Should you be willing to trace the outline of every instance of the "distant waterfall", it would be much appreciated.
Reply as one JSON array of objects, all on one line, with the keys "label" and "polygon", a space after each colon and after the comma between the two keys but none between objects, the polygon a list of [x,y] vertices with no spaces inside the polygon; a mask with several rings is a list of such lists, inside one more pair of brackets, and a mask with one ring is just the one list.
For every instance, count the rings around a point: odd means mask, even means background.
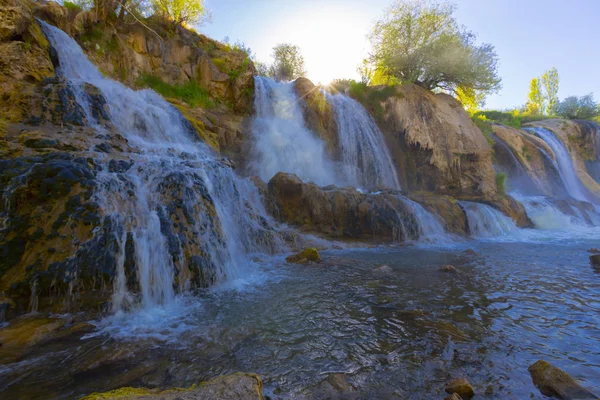
[{"label": "distant waterfall", "polygon": [[[100,182],[96,195],[105,215],[105,226],[111,227],[118,243],[117,266],[113,304],[114,310],[127,309],[138,304],[150,306],[169,302],[177,291],[187,290],[191,285],[191,279],[201,286],[236,276],[248,262],[245,256],[246,252],[271,250],[279,245],[269,232],[270,220],[265,211],[256,188],[247,181],[237,177],[229,166],[217,160],[212,151],[202,143],[178,111],[152,90],[134,91],[103,76],[89,60],[75,41],[59,29],[40,21],[43,31],[58,54],[59,64],[56,75],[66,78],[72,87],[79,104],[87,114],[90,125],[98,127],[105,134],[110,134],[110,128],[101,128],[93,116],[84,89],[87,83],[98,88],[106,100],[111,123],[134,150],[126,155],[133,165],[118,172],[104,166],[97,177]],[[180,211],[189,227],[179,233],[167,234],[172,227],[170,216]],[[200,249],[202,257],[191,257],[186,253],[185,248]],[[132,273],[136,278],[136,290],[131,290],[128,278]],[[196,274],[185,272],[193,268]],[[128,269],[132,261],[134,270]]]},{"label": "distant waterfall", "polygon": [[338,129],[340,147],[344,171],[347,181],[357,186],[366,187],[382,186],[399,189],[400,187],[395,167],[381,131],[371,116],[363,106],[353,99],[342,94],[326,95],[334,111]]},{"label": "distant waterfall", "polygon": [[476,238],[490,238],[494,237],[507,236],[517,231],[518,228],[513,220],[499,211],[487,205],[479,203],[466,201],[459,201],[466,213],[467,219],[471,235]]},{"label": "distant waterfall", "polygon": [[525,129],[535,134],[547,143],[554,153],[561,179],[568,194],[575,199],[583,201],[590,201],[590,196],[578,177],[570,155],[564,144],[556,137],[554,133],[544,128],[534,127]]},{"label": "distant waterfall", "polygon": [[277,82],[269,78],[256,76],[255,81],[255,102],[256,116],[252,124],[253,144],[253,152],[251,166],[252,171],[265,181],[269,181],[277,172],[285,172],[297,174],[301,179],[311,181],[323,186],[340,182],[336,177],[336,166],[328,157],[325,147],[325,143],[306,128],[301,108],[294,90],[293,83]]}]

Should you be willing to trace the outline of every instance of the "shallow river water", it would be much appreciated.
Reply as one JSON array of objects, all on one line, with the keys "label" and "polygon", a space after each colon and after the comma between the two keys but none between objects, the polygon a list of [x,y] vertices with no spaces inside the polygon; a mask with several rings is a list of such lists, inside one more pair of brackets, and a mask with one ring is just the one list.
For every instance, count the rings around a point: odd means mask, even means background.
[{"label": "shallow river water", "polygon": [[[451,377],[467,377],[480,399],[544,398],[533,385],[526,367],[541,357],[570,373],[591,391],[600,392],[600,273],[589,265],[587,248],[598,247],[598,240],[555,240],[548,242],[492,242],[470,241],[450,246],[415,246],[322,252],[323,264],[306,266],[285,264],[280,258],[266,260],[244,281],[180,299],[170,307],[117,315],[94,323],[96,329],[63,337],[31,349],[19,359],[0,365],[0,397],[10,399],[76,398],[94,391],[105,391],[125,385],[152,387],[188,386],[218,375],[236,371],[255,372],[262,376],[266,394],[275,399],[318,397],[318,385],[332,373],[345,373],[360,398],[388,398],[419,399],[444,397],[444,385]],[[441,265],[453,264],[459,272],[455,274],[438,271]],[[384,263],[393,270],[385,274],[373,270]],[[476,250],[476,256],[461,254],[467,247]]]}]

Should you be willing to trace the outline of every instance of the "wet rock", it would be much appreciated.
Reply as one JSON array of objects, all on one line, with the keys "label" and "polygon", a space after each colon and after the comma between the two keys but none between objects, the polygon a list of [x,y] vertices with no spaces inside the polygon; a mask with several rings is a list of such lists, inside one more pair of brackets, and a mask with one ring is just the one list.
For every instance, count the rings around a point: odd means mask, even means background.
[{"label": "wet rock", "polygon": [[473,388],[465,378],[456,378],[447,383],[445,387],[445,391],[450,394],[458,394],[462,399],[467,400],[471,399],[475,395]]},{"label": "wet rock", "polygon": [[554,397],[565,400],[588,399],[592,399],[596,400],[600,398],[589,391],[579,384],[575,379],[565,372],[543,360],[539,360],[527,368],[534,384],[544,396]]},{"label": "wet rock", "polygon": [[463,400],[461,396],[456,393],[454,393],[449,396],[445,397],[444,400]]},{"label": "wet rock", "polygon": [[196,400],[200,399],[205,400],[227,400],[231,399],[248,400],[264,400],[262,385],[259,375],[254,374],[237,372],[229,375],[221,376],[193,386],[189,389],[173,389],[162,391],[158,389],[151,389],[127,387],[104,393],[92,393],[81,400],[96,400],[116,398],[126,398],[130,400]]},{"label": "wet rock", "polygon": [[343,247],[339,245],[333,245],[331,248],[334,250],[343,250]]},{"label": "wet rock", "polygon": [[600,254],[596,254],[589,256],[591,265],[600,266]]},{"label": "wet rock", "polygon": [[595,254],[598,253],[600,254],[600,249],[596,248],[591,248],[587,250],[589,253]]},{"label": "wet rock", "polygon": [[374,240],[389,242],[401,242],[419,238],[419,229],[415,216],[402,199],[401,192],[393,190],[383,190],[378,194],[364,194],[350,187],[342,188],[322,188],[312,183],[304,183],[297,175],[279,172],[268,182],[268,197],[274,206],[272,211],[276,218],[283,222],[298,226],[305,230],[326,235],[332,237],[365,240]]},{"label": "wet rock", "polygon": [[286,258],[286,262],[291,263],[301,264],[305,264],[309,262],[320,262],[321,260],[317,249],[313,248],[306,248],[298,253],[294,255],[289,256]]},{"label": "wet rock", "polygon": [[465,256],[474,257],[472,256],[477,256],[478,254],[475,250],[471,249],[468,249],[461,252],[461,255]]},{"label": "wet rock", "polygon": [[0,341],[4,348],[9,347],[28,347],[44,340],[51,334],[64,326],[66,322],[64,319],[56,318],[46,318],[23,317],[12,320],[9,325],[0,330]]},{"label": "wet rock", "polygon": [[352,400],[362,398],[355,392],[355,388],[350,381],[347,375],[342,373],[336,373],[334,374],[329,374],[325,380],[310,390],[306,398],[312,400],[330,399],[331,400]]},{"label": "wet rock", "polygon": [[442,265],[439,269],[439,271],[447,273],[451,273],[454,274],[458,272],[458,271],[454,266],[450,265]]},{"label": "wet rock", "polygon": [[373,270],[374,273],[379,274],[388,274],[393,272],[393,269],[387,265],[381,265]]}]

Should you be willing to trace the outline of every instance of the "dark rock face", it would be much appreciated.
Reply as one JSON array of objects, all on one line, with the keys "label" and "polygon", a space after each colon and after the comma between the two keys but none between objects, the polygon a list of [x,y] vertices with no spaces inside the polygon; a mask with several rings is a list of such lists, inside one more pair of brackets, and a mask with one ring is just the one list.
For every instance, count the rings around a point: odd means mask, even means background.
[{"label": "dark rock face", "polygon": [[363,194],[352,188],[338,188],[333,186],[322,188],[310,183],[304,183],[294,174],[277,173],[268,184],[268,195],[274,207],[273,212],[280,221],[299,226],[304,230],[318,233],[333,237],[358,240],[404,241],[418,238],[418,225],[413,215],[402,201],[400,191],[386,190],[378,194]]}]

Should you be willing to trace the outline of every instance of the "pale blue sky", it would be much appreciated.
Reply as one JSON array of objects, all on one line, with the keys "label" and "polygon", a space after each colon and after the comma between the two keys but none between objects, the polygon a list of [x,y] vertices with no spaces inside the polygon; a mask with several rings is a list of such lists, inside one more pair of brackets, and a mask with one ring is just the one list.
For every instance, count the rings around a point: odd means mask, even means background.
[{"label": "pale blue sky", "polygon": [[[478,34],[479,41],[493,44],[499,56],[503,88],[499,94],[488,97],[486,107],[499,109],[521,105],[526,101],[529,81],[553,66],[557,68],[561,79],[559,96],[582,95],[593,92],[600,101],[600,0],[454,0],[457,7],[456,16],[459,22]],[[239,39],[251,47],[259,60],[270,61],[271,48],[277,43],[290,42],[300,46],[305,57],[309,79],[326,82],[334,78],[356,78],[356,67],[369,51],[369,44],[366,37],[373,23],[382,15],[392,0],[205,0],[212,14],[212,21],[198,30],[220,41],[227,35],[232,43]]]}]

